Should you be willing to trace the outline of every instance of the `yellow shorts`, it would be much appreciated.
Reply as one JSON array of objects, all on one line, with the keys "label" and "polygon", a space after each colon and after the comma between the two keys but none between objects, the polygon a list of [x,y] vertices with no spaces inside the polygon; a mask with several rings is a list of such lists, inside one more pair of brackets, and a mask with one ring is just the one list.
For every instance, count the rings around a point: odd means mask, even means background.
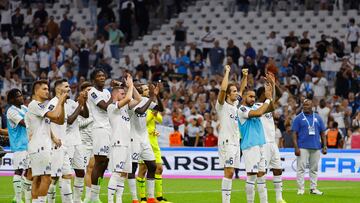
[{"label": "yellow shorts", "polygon": [[157,164],[162,164],[162,161],[160,148],[158,142],[157,137],[152,137],[154,138],[150,138],[150,143],[153,150],[155,156],[155,160]]}]

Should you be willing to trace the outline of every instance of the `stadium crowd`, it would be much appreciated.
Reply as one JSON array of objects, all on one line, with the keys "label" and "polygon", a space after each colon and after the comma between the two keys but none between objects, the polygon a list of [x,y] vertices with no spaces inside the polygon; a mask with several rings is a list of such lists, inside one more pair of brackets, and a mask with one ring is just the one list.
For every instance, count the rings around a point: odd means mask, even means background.
[{"label": "stadium crowd", "polygon": [[[120,49],[132,40],[132,24],[128,14],[136,16],[140,35],[146,34],[149,22],[144,22],[137,13],[145,14],[140,10],[142,1],[124,1],[120,8],[120,23],[115,17],[114,11],[105,3],[97,17],[92,17],[92,24],[96,26],[96,36],[91,36],[85,28],[77,27],[76,23],[68,18],[66,12],[60,22],[50,15],[41,3],[32,15],[31,9],[24,13],[18,8],[4,7],[1,12],[0,63],[0,79],[1,145],[6,145],[6,111],[7,107],[6,94],[11,88],[19,88],[28,96],[25,103],[29,103],[31,82],[38,79],[47,79],[51,85],[58,78],[67,78],[71,87],[71,99],[74,99],[78,92],[80,84],[89,79],[89,74],[95,67],[104,69],[109,77],[107,84],[110,86],[111,79],[119,79],[126,73],[131,73],[136,81],[145,82],[161,83],[165,90],[161,92],[165,109],[163,116],[163,125],[175,128],[174,137],[179,136],[179,126],[185,125],[185,132],[180,143],[170,138],[170,144],[192,146],[191,138],[200,137],[197,146],[216,146],[219,124],[215,109],[215,105],[225,65],[231,66],[231,79],[240,86],[242,69],[249,69],[248,88],[257,89],[264,85],[264,76],[267,71],[274,73],[283,95],[278,99],[274,116],[277,129],[277,142],[280,148],[292,148],[291,121],[300,112],[302,100],[306,97],[312,98],[315,105],[315,110],[321,117],[329,130],[329,134],[336,134],[338,138],[330,147],[339,148],[360,147],[360,139],[351,139],[360,136],[360,49],[358,42],[360,31],[354,19],[349,19],[346,42],[325,34],[312,46],[307,32],[297,37],[292,30],[288,36],[277,36],[276,31],[271,31],[263,49],[255,50],[250,41],[235,45],[233,40],[229,39],[226,47],[221,47],[219,41],[208,27],[198,41],[190,42],[185,39],[187,31],[180,20],[174,28],[174,43],[164,46],[154,45],[147,56],[141,55],[136,59],[122,53]],[[87,5],[90,9],[95,1],[89,0]],[[124,57],[121,63],[111,63]],[[174,2],[169,1],[172,7]],[[176,54],[172,53],[175,48]],[[246,1],[236,1],[241,3]]]}]

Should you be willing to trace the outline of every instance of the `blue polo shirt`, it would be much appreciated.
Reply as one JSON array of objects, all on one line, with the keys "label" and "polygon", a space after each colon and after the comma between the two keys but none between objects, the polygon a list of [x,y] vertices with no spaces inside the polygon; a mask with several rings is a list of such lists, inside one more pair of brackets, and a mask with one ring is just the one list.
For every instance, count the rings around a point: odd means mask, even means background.
[{"label": "blue polo shirt", "polygon": [[[325,131],[326,129],[324,124],[320,116],[316,113],[307,115],[309,114],[299,113],[295,118],[292,124],[292,130],[293,132],[297,132],[298,136],[297,143],[298,141],[298,146],[299,148],[308,149],[321,149],[321,137],[320,133]],[[315,135],[310,135],[309,132],[309,124],[310,126],[314,125],[315,131]],[[313,120],[314,117],[314,122]]]}]

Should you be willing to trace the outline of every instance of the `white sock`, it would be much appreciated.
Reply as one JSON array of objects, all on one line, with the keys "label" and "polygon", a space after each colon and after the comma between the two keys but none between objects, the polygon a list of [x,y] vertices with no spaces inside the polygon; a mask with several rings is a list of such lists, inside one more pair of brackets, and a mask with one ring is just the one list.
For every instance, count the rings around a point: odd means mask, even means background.
[{"label": "white sock", "polygon": [[259,192],[260,203],[267,203],[267,192],[265,176],[261,176],[263,177],[258,177],[257,180],[258,194]]},{"label": "white sock", "polygon": [[248,203],[252,203],[254,202],[255,194],[255,187],[256,175],[251,175],[249,176],[248,174],[246,182],[246,193],[247,201]]},{"label": "white sock", "polygon": [[13,178],[13,184],[15,195],[16,202],[21,202],[22,198],[22,176],[18,175],[14,175]]},{"label": "white sock", "polygon": [[224,177],[222,180],[222,203],[230,203],[231,197],[232,181],[232,179],[229,179]]},{"label": "white sock", "polygon": [[136,179],[128,179],[128,182],[132,198],[132,200],[138,200],[137,197],[137,192],[136,183]]},{"label": "white sock", "polygon": [[39,196],[38,199],[38,203],[46,203],[47,196]]},{"label": "white sock", "polygon": [[108,203],[113,203],[114,201],[114,196],[116,192],[118,179],[120,178],[119,174],[115,172],[113,172],[110,178],[108,185]]},{"label": "white sock", "polygon": [[85,198],[86,200],[90,200],[91,198],[91,187],[87,187],[86,185],[86,191]]},{"label": "white sock", "polygon": [[37,199],[32,199],[32,203],[39,203],[39,200]]},{"label": "white sock", "polygon": [[60,180],[61,186],[61,192],[63,197],[62,202],[73,203],[72,189],[71,186],[71,179],[62,179]]},{"label": "white sock", "polygon": [[274,187],[276,194],[276,200],[278,201],[282,200],[282,180],[281,175],[277,176],[273,176],[273,181]]},{"label": "white sock", "polygon": [[27,178],[24,177],[23,180],[24,178],[23,183],[23,188],[25,199],[25,203],[31,203],[32,196],[31,195],[32,181],[27,179]]},{"label": "white sock", "polygon": [[47,197],[48,203],[55,203],[56,187],[56,182],[53,180],[52,180],[50,185],[48,191]]},{"label": "white sock", "polygon": [[74,181],[73,189],[74,193],[74,202],[77,203],[81,202],[82,193],[83,193],[84,182],[84,178],[78,177],[75,176]]},{"label": "white sock", "polygon": [[125,177],[120,177],[117,183],[116,198],[116,203],[122,203],[122,197],[124,189]]},{"label": "white sock", "polygon": [[148,179],[147,177],[146,182],[147,189],[148,197],[149,198],[153,198],[155,197],[154,193],[155,195],[155,180],[153,179]]},{"label": "white sock", "polygon": [[101,185],[92,185],[91,188],[91,199],[90,199],[91,201],[95,201],[99,200],[100,186]]}]

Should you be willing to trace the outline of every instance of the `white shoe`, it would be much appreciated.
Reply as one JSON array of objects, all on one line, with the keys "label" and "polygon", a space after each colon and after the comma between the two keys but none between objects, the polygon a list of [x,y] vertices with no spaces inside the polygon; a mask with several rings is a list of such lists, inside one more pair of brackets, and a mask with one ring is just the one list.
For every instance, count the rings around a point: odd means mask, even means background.
[{"label": "white shoe", "polygon": [[323,192],[322,192],[317,189],[310,189],[310,194],[319,195],[323,195]]},{"label": "white shoe", "polygon": [[305,189],[298,189],[297,195],[303,195],[305,191],[303,190]]}]

